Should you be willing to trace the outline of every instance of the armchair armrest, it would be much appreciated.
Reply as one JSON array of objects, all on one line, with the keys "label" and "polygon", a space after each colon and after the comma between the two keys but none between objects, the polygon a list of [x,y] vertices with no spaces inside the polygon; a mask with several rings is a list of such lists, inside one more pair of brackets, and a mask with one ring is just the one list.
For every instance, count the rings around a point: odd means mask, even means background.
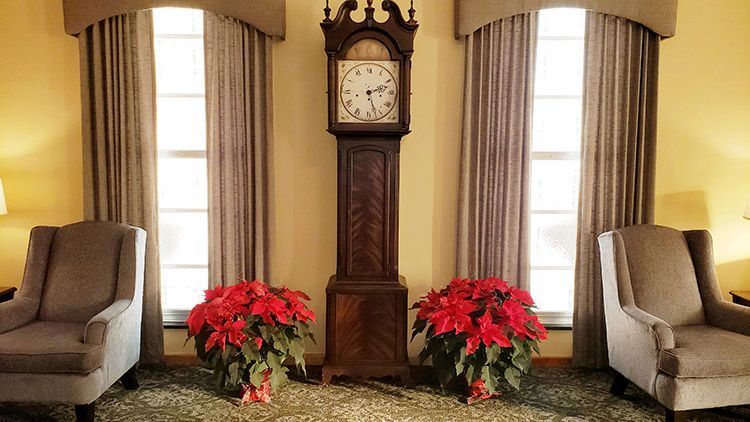
[{"label": "armchair armrest", "polygon": [[737,304],[721,300],[706,306],[707,315],[710,324],[719,328],[750,336],[750,308]]},{"label": "armchair armrest", "polygon": [[667,350],[675,348],[675,338],[674,329],[667,323],[661,319],[638,308],[632,305],[625,305],[621,307],[625,313],[641,324],[647,326],[652,333],[656,340],[659,350]]},{"label": "armchair armrest", "polygon": [[133,301],[128,299],[118,300],[95,316],[87,323],[84,333],[84,343],[89,344],[100,345],[104,344],[107,334],[112,331],[112,327],[122,325],[122,319],[127,317],[127,311]]},{"label": "armchair armrest", "polygon": [[36,300],[24,297],[19,297],[6,302],[0,303],[0,334],[16,329],[33,321],[36,317],[38,307],[38,303]]}]

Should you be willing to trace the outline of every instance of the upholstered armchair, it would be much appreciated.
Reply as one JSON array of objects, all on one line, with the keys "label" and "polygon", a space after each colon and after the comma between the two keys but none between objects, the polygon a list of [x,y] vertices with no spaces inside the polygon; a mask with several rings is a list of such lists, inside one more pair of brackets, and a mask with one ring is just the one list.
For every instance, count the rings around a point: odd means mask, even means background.
[{"label": "upholstered armchair", "polygon": [[138,385],[135,375],[135,366],[139,359],[146,232],[141,229],[109,222],[84,222],[61,227],[36,227],[32,231],[24,277],[20,292],[14,300],[0,304],[0,402],[56,402],[76,405],[77,420],[94,420],[94,401],[120,378],[127,389],[136,389]]},{"label": "upholstered armchair", "polygon": [[622,394],[630,381],[648,393],[666,407],[667,420],[681,420],[687,410],[750,404],[750,308],[723,301],[714,268],[711,237],[707,231],[681,231],[659,226],[634,226],[603,234],[599,238],[601,256],[608,350],[610,366],[617,372],[612,388],[613,394]]}]

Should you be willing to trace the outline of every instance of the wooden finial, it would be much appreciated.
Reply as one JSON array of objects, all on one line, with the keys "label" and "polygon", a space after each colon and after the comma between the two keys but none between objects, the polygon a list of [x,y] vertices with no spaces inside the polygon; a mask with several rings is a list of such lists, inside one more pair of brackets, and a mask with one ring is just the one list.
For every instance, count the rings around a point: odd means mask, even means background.
[{"label": "wooden finial", "polygon": [[411,0],[410,6],[411,6],[408,12],[410,19],[409,23],[410,22],[414,22],[414,19],[416,11],[414,8],[414,0]]},{"label": "wooden finial", "polygon": [[367,0],[368,7],[372,7],[373,1],[374,0]]},{"label": "wooden finial", "polygon": [[329,0],[326,0],[326,5],[324,9],[325,18],[324,20],[328,22],[330,21],[330,17],[331,9],[329,6]]}]

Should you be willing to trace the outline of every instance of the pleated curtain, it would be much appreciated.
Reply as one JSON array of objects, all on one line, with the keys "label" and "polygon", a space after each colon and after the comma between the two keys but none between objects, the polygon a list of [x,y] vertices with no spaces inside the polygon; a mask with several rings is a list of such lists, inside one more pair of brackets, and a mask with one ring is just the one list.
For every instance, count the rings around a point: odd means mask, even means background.
[{"label": "pleated curtain", "polygon": [[529,185],[531,158],[531,132],[533,97],[533,85],[536,44],[537,12],[502,19],[486,25],[466,38],[466,70],[462,144],[460,166],[459,211],[456,273],[463,277],[480,277],[497,276],[523,288],[529,287]]},{"label": "pleated curtain", "polygon": [[163,361],[163,336],[159,270],[157,210],[155,104],[155,84],[152,12],[144,11],[109,18],[90,26],[79,34],[81,72],[84,182],[84,211],[86,220],[107,220],[142,227],[148,232],[143,308],[141,363],[154,363]]},{"label": "pleated curtain", "polygon": [[207,141],[209,193],[209,272],[213,284],[233,285],[240,279],[262,279],[270,283],[270,251],[272,234],[270,192],[272,125],[272,38],[246,23],[206,11],[204,15],[205,27]]},{"label": "pleated curtain", "polygon": [[580,194],[573,329],[573,362],[575,366],[602,367],[607,364],[607,354],[600,260],[597,242],[598,234],[630,225],[653,223],[654,195],[658,61],[660,37],[641,25],[623,18],[588,11],[585,47],[585,67],[581,188]]}]

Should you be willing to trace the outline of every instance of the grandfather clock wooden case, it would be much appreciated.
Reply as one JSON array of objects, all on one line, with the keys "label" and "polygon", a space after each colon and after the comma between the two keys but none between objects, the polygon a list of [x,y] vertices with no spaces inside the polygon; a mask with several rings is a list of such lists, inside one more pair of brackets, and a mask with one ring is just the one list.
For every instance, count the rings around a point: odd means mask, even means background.
[{"label": "grandfather clock wooden case", "polygon": [[367,0],[364,20],[356,23],[350,14],[358,8],[358,0],[348,0],[341,5],[334,20],[330,19],[330,9],[327,5],[322,26],[328,63],[329,132],[337,137],[338,149],[338,205],[337,268],[327,285],[326,358],[323,370],[323,382],[330,382],[335,375],[363,377],[398,376],[405,383],[410,383],[407,349],[407,326],[408,304],[406,280],[398,274],[398,219],[400,142],[403,136],[409,133],[411,60],[414,38],[418,27],[413,6],[409,9],[409,21],[405,20],[397,4],[389,0],[382,1],[382,9],[389,15],[385,22],[375,21],[372,0]]}]

